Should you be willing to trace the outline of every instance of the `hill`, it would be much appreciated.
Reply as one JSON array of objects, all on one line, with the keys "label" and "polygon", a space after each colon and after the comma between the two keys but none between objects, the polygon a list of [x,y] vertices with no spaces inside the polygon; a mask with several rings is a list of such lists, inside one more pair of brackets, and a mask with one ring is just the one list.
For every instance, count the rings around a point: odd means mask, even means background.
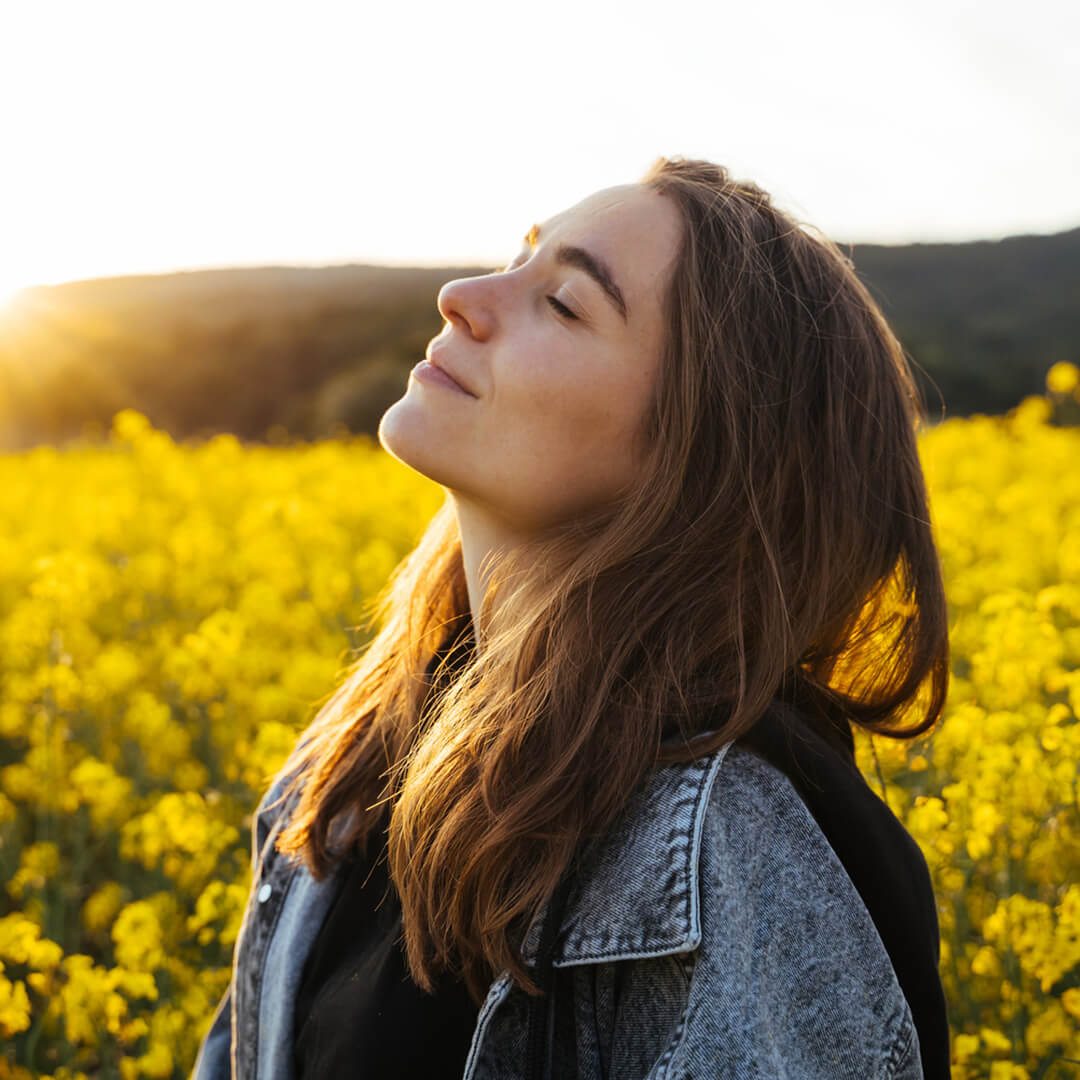
[{"label": "hill", "polygon": [[[0,449],[15,450],[45,442],[59,444],[80,435],[87,423],[104,431],[117,409],[134,406],[179,440],[228,430],[247,442],[274,438],[283,429],[296,439],[324,438],[338,426],[374,435],[381,413],[404,391],[408,372],[443,325],[434,303],[440,285],[452,278],[487,272],[488,267],[403,268],[353,265],[318,267],[259,267],[92,279],[24,290],[15,304],[0,313]],[[1005,412],[1025,396],[1042,392],[1045,372],[1054,361],[1080,359],[1080,228],[1063,233],[960,244],[844,245],[911,357],[931,417]]]},{"label": "hill", "polygon": [[[947,416],[1005,412],[1025,396],[1043,392],[1045,371],[1056,361],[1080,361],[1080,228],[1055,234],[1015,236],[995,241],[897,246],[855,245],[848,249],[858,271],[911,356],[929,377],[945,400]],[[933,414],[940,405],[937,393],[924,377],[928,409]]]}]

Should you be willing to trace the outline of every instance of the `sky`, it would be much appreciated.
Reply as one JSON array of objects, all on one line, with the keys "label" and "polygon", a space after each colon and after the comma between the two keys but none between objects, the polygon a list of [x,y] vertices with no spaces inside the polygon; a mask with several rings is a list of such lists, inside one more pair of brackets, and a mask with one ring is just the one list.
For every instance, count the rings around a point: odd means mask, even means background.
[{"label": "sky", "polygon": [[225,266],[366,264],[495,266],[513,258],[527,229],[600,188],[635,181],[659,154],[707,158],[764,187],[780,205],[841,243],[957,241],[1060,231],[1080,223],[1080,6],[1055,0],[946,0],[774,2],[549,0],[539,6],[480,0],[351,2],[25,0],[0,5],[0,299],[22,286],[93,277]]}]

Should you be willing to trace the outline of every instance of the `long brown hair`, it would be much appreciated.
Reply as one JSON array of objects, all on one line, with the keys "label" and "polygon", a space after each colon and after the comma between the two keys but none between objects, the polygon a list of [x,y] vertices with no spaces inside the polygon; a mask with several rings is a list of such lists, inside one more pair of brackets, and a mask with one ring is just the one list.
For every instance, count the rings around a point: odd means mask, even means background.
[{"label": "long brown hair", "polygon": [[434,687],[423,674],[471,615],[456,517],[449,496],[372,605],[374,638],[316,717],[290,763],[302,792],[277,845],[322,879],[349,849],[364,851],[385,827],[390,875],[400,897],[407,962],[416,984],[430,992],[441,970],[463,978],[477,1003],[503,968],[530,994],[540,992],[520,957],[520,942],[583,843],[604,832],[652,766],[702,756],[749,731],[776,696],[797,704],[806,721],[834,740],[854,724],[889,738],[912,738],[929,730],[942,715],[949,672],[947,608],[915,436],[926,417],[903,350],[848,259],[835,244],[775,207],[765,191],[706,161],[658,158],[640,181],[676,201],[683,222],[681,243],[664,301],[667,332],[660,377],[638,433],[645,463],[635,488],[617,501],[533,538],[495,562],[478,617],[481,636],[461,667]]}]

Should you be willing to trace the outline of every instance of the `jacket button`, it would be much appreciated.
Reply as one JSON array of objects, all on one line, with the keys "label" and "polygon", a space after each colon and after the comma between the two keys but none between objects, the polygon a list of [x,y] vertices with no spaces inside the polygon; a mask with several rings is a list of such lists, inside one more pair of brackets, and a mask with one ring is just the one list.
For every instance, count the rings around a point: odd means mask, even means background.
[{"label": "jacket button", "polygon": [[259,890],[257,896],[259,903],[264,903],[268,900],[272,893],[272,886],[268,883],[264,883]]}]

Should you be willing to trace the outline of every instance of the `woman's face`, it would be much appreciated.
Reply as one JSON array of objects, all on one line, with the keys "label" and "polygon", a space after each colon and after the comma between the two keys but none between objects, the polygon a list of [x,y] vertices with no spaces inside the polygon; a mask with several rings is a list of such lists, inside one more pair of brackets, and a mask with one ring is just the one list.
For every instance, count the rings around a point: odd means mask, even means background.
[{"label": "woman's face", "polygon": [[439,291],[437,305],[447,324],[429,346],[428,356],[469,392],[410,376],[405,393],[382,417],[377,436],[389,453],[449,490],[458,502],[493,516],[501,526],[524,536],[611,499],[632,485],[637,465],[632,439],[658,378],[663,335],[661,304],[681,234],[678,209],[667,197],[636,183],[601,190],[533,229],[516,258],[501,272],[450,281]]}]

